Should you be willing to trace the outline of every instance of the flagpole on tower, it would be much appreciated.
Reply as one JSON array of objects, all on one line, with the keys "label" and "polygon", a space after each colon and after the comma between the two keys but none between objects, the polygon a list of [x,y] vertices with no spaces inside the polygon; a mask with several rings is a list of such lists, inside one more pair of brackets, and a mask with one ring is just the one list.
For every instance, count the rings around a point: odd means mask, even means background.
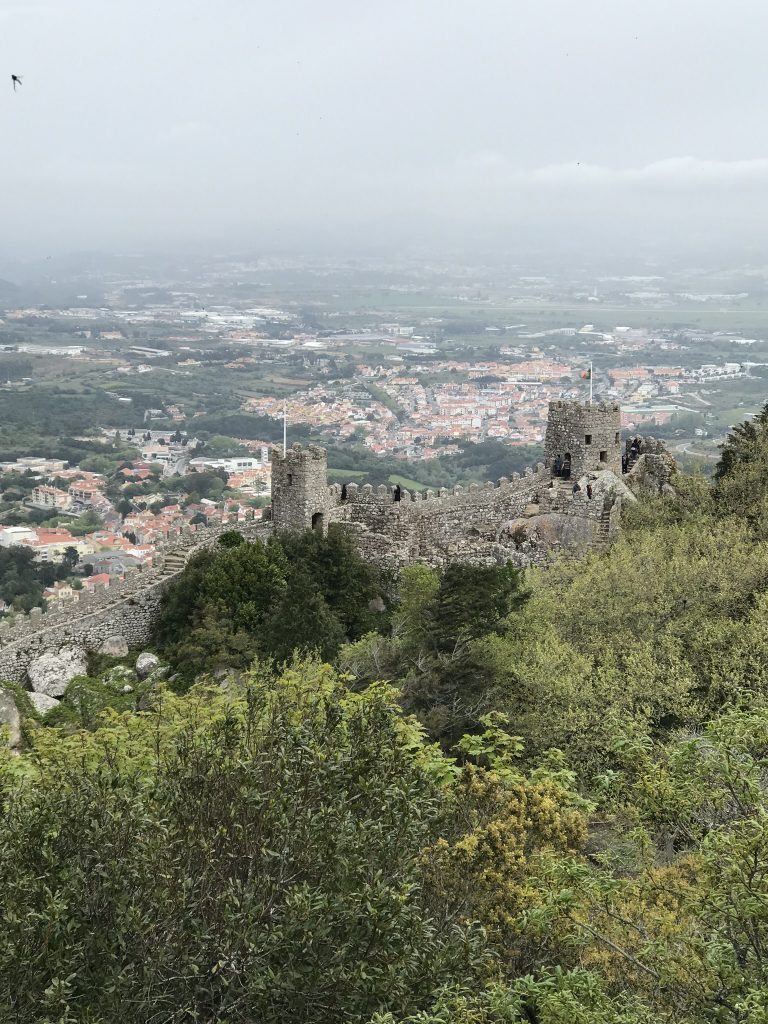
[{"label": "flagpole on tower", "polygon": [[287,407],[286,402],[284,399],[283,416],[283,455],[285,459],[287,452]]},{"label": "flagpole on tower", "polygon": [[590,362],[589,380],[590,386],[590,404],[592,404],[593,398],[593,364],[591,360]]}]

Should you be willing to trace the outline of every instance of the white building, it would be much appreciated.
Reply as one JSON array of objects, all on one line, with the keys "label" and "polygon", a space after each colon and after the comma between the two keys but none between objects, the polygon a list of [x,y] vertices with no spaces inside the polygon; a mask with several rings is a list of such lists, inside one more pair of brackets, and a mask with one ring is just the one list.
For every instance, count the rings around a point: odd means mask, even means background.
[{"label": "white building", "polygon": [[28,527],[20,526],[5,526],[0,529],[0,547],[9,547],[26,543],[36,540],[37,535],[35,530]]},{"label": "white building", "polygon": [[52,475],[66,469],[68,463],[62,460],[48,459],[41,457],[28,456],[20,458],[13,462],[6,462],[0,463],[0,470],[4,472],[14,472],[23,473],[30,472],[41,475]]},{"label": "white building", "polygon": [[262,457],[258,458],[251,456],[239,456],[231,458],[214,458],[198,457],[190,460],[189,465],[190,469],[201,472],[223,469],[228,474],[239,474],[251,470],[261,469],[269,462],[267,449],[262,449]]},{"label": "white building", "polygon": [[39,508],[48,508],[56,510],[62,510],[67,509],[71,501],[69,493],[48,485],[39,485],[33,489],[31,496],[31,503]]}]

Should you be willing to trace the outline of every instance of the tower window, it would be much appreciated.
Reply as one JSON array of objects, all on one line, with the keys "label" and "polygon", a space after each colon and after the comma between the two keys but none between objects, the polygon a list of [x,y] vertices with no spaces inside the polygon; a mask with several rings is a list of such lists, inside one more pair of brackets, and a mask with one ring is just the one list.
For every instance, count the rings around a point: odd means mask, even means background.
[{"label": "tower window", "polygon": [[607,451],[603,450],[604,451],[600,451],[600,457],[599,455],[600,462],[607,462]]},{"label": "tower window", "polygon": [[616,432],[615,437],[615,442],[616,444],[620,444],[620,432]]},{"label": "tower window", "polygon": [[287,476],[287,483],[288,485],[292,485],[293,480],[293,476],[290,472]]},{"label": "tower window", "polygon": [[590,434],[586,434],[585,437],[585,444],[587,445],[591,445],[592,441],[592,435]]}]

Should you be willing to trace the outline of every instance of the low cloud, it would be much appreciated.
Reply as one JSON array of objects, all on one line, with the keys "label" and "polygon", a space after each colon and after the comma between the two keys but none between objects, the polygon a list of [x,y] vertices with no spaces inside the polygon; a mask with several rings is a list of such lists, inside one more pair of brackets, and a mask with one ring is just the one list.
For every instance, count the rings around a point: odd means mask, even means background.
[{"label": "low cloud", "polygon": [[512,187],[584,188],[647,187],[662,190],[686,190],[699,187],[726,189],[737,189],[747,186],[768,186],[768,158],[741,160],[708,160],[689,156],[668,158],[636,167],[613,167],[581,161],[563,162],[530,169],[521,169],[499,153],[481,153],[457,165],[458,177],[468,181],[474,178],[479,184],[483,179],[497,186],[507,184]]},{"label": "low cloud", "polygon": [[162,141],[169,143],[182,143],[192,140],[196,140],[207,133],[208,129],[206,124],[197,120],[188,120],[175,123],[168,127],[161,135]]}]

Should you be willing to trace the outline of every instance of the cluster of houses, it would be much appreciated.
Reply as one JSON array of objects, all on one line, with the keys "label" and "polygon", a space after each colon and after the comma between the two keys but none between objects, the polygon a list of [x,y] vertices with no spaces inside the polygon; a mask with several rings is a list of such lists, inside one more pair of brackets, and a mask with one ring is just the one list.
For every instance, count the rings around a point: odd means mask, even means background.
[{"label": "cluster of houses", "polygon": [[[369,449],[376,454],[391,454],[403,458],[430,458],[451,453],[451,441],[497,438],[519,445],[539,443],[543,439],[549,400],[577,396],[572,383],[573,367],[542,356],[514,363],[495,360],[467,362],[448,360],[408,368],[356,365],[356,380],[319,384],[284,399],[267,396],[247,399],[244,408],[253,413],[280,418],[285,410],[290,422],[311,424],[343,439],[360,430]],[[424,376],[447,378],[424,385],[421,381]]]},{"label": "cluster of houses", "polygon": [[[143,487],[142,493],[117,508],[106,494],[108,482],[104,475],[70,468],[61,460],[25,458],[0,465],[0,471],[34,475],[36,479],[25,505],[49,513],[54,525],[0,525],[0,547],[21,547],[32,551],[37,561],[58,563],[69,560],[72,566],[72,577],[53,583],[43,594],[44,600],[78,601],[81,595],[122,578],[128,573],[153,564],[159,547],[186,525],[205,524],[214,514],[224,522],[239,523],[262,513],[233,498],[185,500],[181,494],[169,502],[160,480],[162,467],[141,455],[118,471],[119,492],[136,495],[135,484]],[[267,446],[261,445],[254,455],[227,459],[204,457],[188,460],[186,472],[224,471],[229,489],[260,494],[269,490],[271,465]],[[74,520],[91,511],[98,526],[84,533],[81,519],[76,533]],[[0,613],[9,610],[0,604]]]}]

